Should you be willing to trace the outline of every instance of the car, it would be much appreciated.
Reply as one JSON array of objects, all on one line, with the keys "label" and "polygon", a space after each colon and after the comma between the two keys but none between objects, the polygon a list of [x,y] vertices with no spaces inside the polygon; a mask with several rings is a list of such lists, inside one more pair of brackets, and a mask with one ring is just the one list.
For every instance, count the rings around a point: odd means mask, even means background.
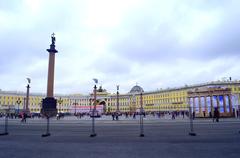
[{"label": "car", "polygon": [[89,110],[89,113],[90,117],[94,117],[97,118],[101,117],[101,113],[99,111],[95,110],[94,114],[92,109],[90,112]]}]

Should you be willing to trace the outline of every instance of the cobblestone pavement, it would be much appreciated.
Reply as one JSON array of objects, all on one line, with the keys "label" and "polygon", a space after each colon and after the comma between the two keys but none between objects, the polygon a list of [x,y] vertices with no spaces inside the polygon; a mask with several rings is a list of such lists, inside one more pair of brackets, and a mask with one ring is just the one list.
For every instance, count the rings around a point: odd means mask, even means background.
[{"label": "cobblestone pavement", "polygon": [[[4,136],[0,136],[0,158],[14,157],[21,158],[32,157],[36,158],[45,157],[61,158],[70,157],[76,158],[81,157],[104,157],[102,158],[134,157],[138,158],[145,157],[157,158],[162,157],[170,158],[171,157],[189,157],[204,158],[202,157],[221,158],[225,157],[232,158],[238,158],[240,154],[239,148],[240,144],[240,120],[234,118],[226,119],[222,119],[217,123],[212,121],[212,119],[198,119],[194,120],[194,130],[198,136],[189,136],[190,127],[188,119],[177,118],[175,121],[170,118],[160,118],[148,116],[144,120],[144,131],[145,137],[139,137],[140,132],[139,119],[125,118],[121,117],[119,121],[112,121],[110,116],[105,117],[96,120],[96,137],[89,137],[91,133],[91,118],[86,118],[66,117],[60,120],[51,119],[50,124],[50,130],[51,136],[43,138],[41,136],[46,131],[46,120],[36,118],[27,120],[27,123],[20,123],[20,119],[10,119],[8,130],[10,135]],[[4,118],[0,118],[0,131],[4,131]]]}]

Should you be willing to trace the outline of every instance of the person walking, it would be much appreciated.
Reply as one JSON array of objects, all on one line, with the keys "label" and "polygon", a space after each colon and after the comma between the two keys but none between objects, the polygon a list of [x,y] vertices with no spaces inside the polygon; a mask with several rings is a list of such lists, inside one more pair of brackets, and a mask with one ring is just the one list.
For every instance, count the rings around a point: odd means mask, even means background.
[{"label": "person walking", "polygon": [[27,113],[24,113],[24,123],[26,123],[27,115]]},{"label": "person walking", "polygon": [[134,111],[133,118],[134,119],[136,119],[136,113]]},{"label": "person walking", "polygon": [[220,114],[219,111],[217,107],[215,107],[214,112],[214,117],[216,120],[216,122],[220,122],[219,121]]},{"label": "person walking", "polygon": [[194,121],[195,117],[195,112],[193,112],[193,117],[192,115]]},{"label": "person walking", "polygon": [[172,120],[176,119],[175,118],[175,114],[176,113],[172,112]]},{"label": "person walking", "polygon": [[115,120],[115,115],[116,114],[112,113],[112,120]]},{"label": "person walking", "polygon": [[21,116],[22,118],[21,122],[26,123],[26,119],[27,115],[24,111]]},{"label": "person walking", "polygon": [[24,122],[24,113],[21,113],[21,119],[22,117],[21,122]]}]

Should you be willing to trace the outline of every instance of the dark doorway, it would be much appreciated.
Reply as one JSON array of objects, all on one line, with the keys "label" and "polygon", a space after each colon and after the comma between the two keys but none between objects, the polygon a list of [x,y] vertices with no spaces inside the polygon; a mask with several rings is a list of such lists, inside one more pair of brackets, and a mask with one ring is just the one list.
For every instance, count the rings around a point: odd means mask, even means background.
[{"label": "dark doorway", "polygon": [[103,105],[103,113],[106,113],[106,109],[107,111],[106,106],[106,102],[105,101],[101,101],[99,104],[99,105]]}]

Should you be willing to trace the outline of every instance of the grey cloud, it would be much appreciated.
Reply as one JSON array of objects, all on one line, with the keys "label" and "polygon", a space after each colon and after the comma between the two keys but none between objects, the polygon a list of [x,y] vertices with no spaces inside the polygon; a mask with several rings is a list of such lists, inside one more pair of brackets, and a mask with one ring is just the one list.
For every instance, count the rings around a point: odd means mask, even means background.
[{"label": "grey cloud", "polygon": [[[6,67],[10,68],[15,66],[19,68],[21,64],[25,65],[31,62],[30,60],[36,58],[44,58],[45,53],[42,53],[46,47],[44,48],[42,44],[41,38],[38,38],[38,34],[35,35],[31,34],[33,32],[20,32],[14,31],[12,32],[3,34],[0,38],[1,44],[0,42],[1,52],[1,56],[2,56],[0,60],[2,67]],[[11,58],[11,60],[7,59]]]},{"label": "grey cloud", "polygon": [[18,11],[18,8],[19,6],[22,2],[18,0],[12,0],[10,1],[6,0],[8,1],[4,0],[0,0],[0,10],[2,11],[9,12],[13,12]]},{"label": "grey cloud", "polygon": [[105,74],[109,76],[114,75],[119,76],[127,74],[130,72],[130,68],[132,63],[129,63],[129,61],[120,57],[116,58],[111,58],[102,56],[102,57],[98,58],[101,59],[96,63],[93,65],[91,65],[91,68],[94,68],[98,71]]},{"label": "grey cloud", "polygon": [[[240,36],[239,26],[240,24],[236,19],[240,16],[240,12],[238,8],[233,6],[239,3],[235,1],[226,4],[222,1],[218,3],[215,1],[211,3],[211,9],[206,1],[204,3],[200,3],[201,4],[199,8],[203,10],[220,10],[224,15],[221,20],[219,27],[213,29],[209,29],[202,34],[200,36],[196,41],[190,45],[184,46],[179,43],[179,38],[176,34],[175,31],[178,26],[177,23],[184,23],[184,14],[178,14],[178,10],[174,11],[175,16],[173,19],[160,22],[158,22],[162,20],[155,15],[150,14],[156,12],[156,10],[149,13],[134,14],[133,19],[130,19],[128,33],[125,37],[120,40],[116,40],[112,48],[120,53],[123,57],[130,58],[135,61],[142,62],[148,61],[155,62],[169,62],[167,63],[175,62],[179,58],[186,58],[198,60],[210,60],[220,56],[232,55],[239,52],[240,47],[238,43]],[[191,7],[198,7],[195,5],[200,4],[199,3],[190,3]],[[161,11],[158,12],[161,14]]]},{"label": "grey cloud", "polygon": [[[157,0],[155,1],[146,1],[146,5],[142,7],[130,9],[127,13],[121,24],[115,28],[89,28],[84,24],[83,19],[87,17],[85,11],[86,5],[82,4],[77,5],[74,3],[79,1],[70,1],[65,4],[65,1],[51,1],[43,3],[42,10],[35,16],[27,15],[28,11],[18,18],[16,23],[21,24],[2,31],[0,34],[0,45],[1,49],[0,68],[1,79],[5,81],[15,78],[15,81],[9,81],[7,85],[2,85],[0,88],[6,89],[11,86],[13,89],[20,84],[17,80],[25,79],[26,75],[31,75],[34,84],[32,90],[38,89],[41,90],[46,88],[47,64],[41,68],[37,67],[35,72],[29,69],[39,60],[48,60],[48,55],[46,51],[50,43],[50,34],[55,31],[64,34],[67,39],[63,39],[57,35],[57,47],[59,53],[56,59],[56,91],[79,91],[77,90],[89,91],[85,83],[79,84],[80,80],[91,80],[94,74],[99,75],[108,89],[115,91],[115,84],[120,84],[122,89],[129,90],[137,82],[147,90],[152,90],[158,88],[200,82],[208,80],[212,80],[217,76],[225,75],[232,68],[231,61],[226,60],[227,64],[222,64],[211,65],[210,63],[216,58],[234,57],[239,58],[239,47],[240,35],[238,18],[240,14],[238,7],[240,2],[236,1],[210,0],[196,1],[187,0],[167,2],[167,6],[163,6],[166,2]],[[175,31],[188,20],[192,10],[207,12],[216,10],[220,12],[221,17],[220,22],[218,27],[206,30],[198,39],[191,43],[183,46]],[[100,32],[110,37],[111,46],[106,49],[107,53],[102,56],[91,58],[97,52],[91,52],[91,39]],[[0,10],[10,14],[19,13],[22,5],[19,1],[0,1]],[[201,64],[198,65],[186,65],[177,62],[181,58]],[[199,69],[199,66],[209,66],[209,71],[202,70],[198,73],[192,73],[195,69]],[[164,7],[171,9],[165,12]],[[153,71],[157,73],[156,75],[148,71]],[[174,67],[180,67],[176,71]],[[90,61],[84,63],[85,59]],[[133,68],[134,64],[139,66]],[[181,9],[186,7],[186,11]],[[185,34],[189,34],[187,29]],[[88,39],[88,34],[92,37]],[[86,43],[82,42],[86,38]],[[231,70],[232,74],[236,70]],[[157,66],[150,66],[154,64]]]},{"label": "grey cloud", "polygon": [[221,26],[217,29],[211,32],[206,33],[202,40],[196,48],[196,50],[202,53],[206,56],[210,58],[218,57],[219,56],[238,55],[239,53],[240,47],[239,43],[240,39],[240,29],[239,31],[240,23],[235,19],[240,16],[240,12],[237,12],[239,13],[233,15],[231,14],[225,17],[225,19]]}]

